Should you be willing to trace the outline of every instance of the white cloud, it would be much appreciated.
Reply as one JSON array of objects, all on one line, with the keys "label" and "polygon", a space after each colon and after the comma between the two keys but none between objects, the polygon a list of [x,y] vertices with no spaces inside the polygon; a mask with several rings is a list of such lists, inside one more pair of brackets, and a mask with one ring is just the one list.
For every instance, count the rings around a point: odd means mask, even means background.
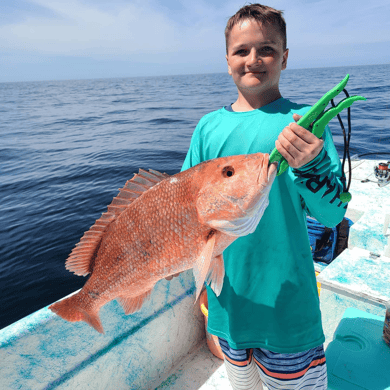
[{"label": "white cloud", "polygon": [[[150,3],[143,0],[142,4],[136,3],[129,3],[118,5],[110,10],[102,10],[90,4],[85,4],[77,0],[64,1],[54,0],[33,0],[39,5],[49,9],[58,16],[56,19],[44,17],[29,17],[17,23],[0,26],[0,46],[4,50],[38,51],[42,53],[90,56],[121,56],[131,53],[141,53],[151,52],[155,53],[170,52],[186,49],[207,49],[223,41],[223,34],[218,27],[211,23],[211,14],[204,5],[198,4],[191,15],[192,19],[197,15],[205,15],[196,19],[196,23],[185,26],[170,19],[168,15],[155,10]],[[217,43],[217,36],[221,37]]]},{"label": "white cloud", "polygon": [[[130,75],[200,73],[225,71],[224,46],[224,29],[228,18],[247,2],[243,0],[108,0],[20,0],[20,4],[31,4],[22,11],[14,6],[11,21],[5,24],[6,17],[2,16],[0,28],[0,65],[2,77],[6,79],[18,79],[25,73],[36,72],[29,78],[40,79],[53,69],[53,77],[88,77],[104,77],[108,75]],[[274,0],[268,4],[284,11],[287,24],[289,54],[289,67],[316,67],[389,62],[388,50],[390,31],[390,5],[387,0],[378,0],[371,2],[360,0],[295,0],[293,5],[286,0]],[[40,69],[46,69],[40,76]]]},{"label": "white cloud", "polygon": [[286,14],[289,37],[290,42],[300,46],[318,44],[344,44],[378,42],[384,42],[389,40],[390,32],[390,3],[386,0],[378,0],[374,2],[367,1],[345,0],[341,1],[331,0],[321,0],[313,2],[294,2],[294,6],[286,7]]},{"label": "white cloud", "polygon": [[[152,3],[153,0],[122,2],[114,2],[111,7],[98,3],[86,3],[81,0],[30,0],[36,4],[51,11],[57,18],[30,16],[19,22],[0,26],[0,47],[4,50],[20,50],[54,54],[86,56],[122,56],[131,53],[152,53],[174,52],[182,50],[206,50],[217,48],[224,44],[223,32],[227,19],[244,3],[236,0],[227,2],[181,1],[179,10],[170,13],[169,1]],[[288,43],[298,47],[315,44],[370,42],[388,41],[390,29],[390,7],[385,0],[374,2],[347,0],[343,1],[327,0],[312,1],[304,0],[296,1],[293,6],[285,0],[275,0],[272,5],[276,8],[284,9],[288,27]]]},{"label": "white cloud", "polygon": [[[106,55],[130,52],[155,50],[160,47],[174,49],[175,43],[175,33],[174,29],[165,18],[160,15],[141,8],[136,7],[130,4],[118,11],[111,12],[98,10],[92,6],[86,6],[76,0],[72,0],[65,3],[61,1],[54,1],[36,0],[40,5],[51,9],[58,15],[58,19],[38,18],[28,18],[21,22],[10,26],[1,26],[0,33],[2,40],[1,46],[5,49],[14,49],[45,52],[53,54],[82,55],[101,54]],[[155,33],[154,28],[158,29]]]}]

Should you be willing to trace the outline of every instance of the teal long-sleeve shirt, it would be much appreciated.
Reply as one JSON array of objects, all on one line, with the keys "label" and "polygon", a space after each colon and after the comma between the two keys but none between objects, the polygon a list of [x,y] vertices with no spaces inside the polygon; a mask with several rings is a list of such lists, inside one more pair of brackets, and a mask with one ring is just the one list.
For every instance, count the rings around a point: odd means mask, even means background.
[{"label": "teal long-sleeve shirt", "polygon": [[[275,179],[269,195],[269,204],[255,232],[239,238],[223,252],[225,274],[223,288],[219,297],[207,286],[209,312],[208,325],[209,332],[227,340],[232,349],[262,348],[281,353],[293,353],[303,351],[322,344],[324,340],[314,268],[306,225],[306,212],[328,227],[336,226],[345,215],[346,207],[338,198],[343,189],[340,161],[328,127],[323,134],[324,146],[319,155],[312,161],[299,169],[289,169]],[[270,153],[275,145],[275,141],[283,128],[293,121],[292,113],[303,115],[310,107],[293,103],[286,99],[281,98],[259,109],[247,112],[231,112],[224,108],[210,113],[202,118],[195,129],[182,171],[206,160],[223,156],[256,153]]]}]

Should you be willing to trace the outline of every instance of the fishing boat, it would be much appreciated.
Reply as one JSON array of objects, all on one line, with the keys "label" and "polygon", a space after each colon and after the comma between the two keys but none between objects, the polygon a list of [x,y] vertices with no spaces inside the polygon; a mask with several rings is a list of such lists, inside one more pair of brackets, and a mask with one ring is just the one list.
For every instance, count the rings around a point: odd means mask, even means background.
[{"label": "fishing boat", "polygon": [[[0,390],[76,389],[114,390],[127,389],[198,389],[205,390],[230,388],[223,362],[218,355],[218,346],[205,329],[207,309],[203,294],[202,311],[199,302],[194,305],[195,287],[191,270],[170,281],[162,280],[154,288],[151,298],[139,312],[126,316],[116,300],[106,304],[101,310],[100,315],[106,333],[102,335],[83,322],[73,323],[66,322],[45,307],[30,315],[0,330]],[[371,160],[352,160],[351,200],[346,214],[354,223],[350,230],[349,245],[330,265],[315,263],[321,289],[320,298],[324,329],[329,381],[329,389],[390,389],[390,347],[382,338],[386,302],[390,302],[390,226],[390,187],[385,172],[378,171],[381,161]]]}]

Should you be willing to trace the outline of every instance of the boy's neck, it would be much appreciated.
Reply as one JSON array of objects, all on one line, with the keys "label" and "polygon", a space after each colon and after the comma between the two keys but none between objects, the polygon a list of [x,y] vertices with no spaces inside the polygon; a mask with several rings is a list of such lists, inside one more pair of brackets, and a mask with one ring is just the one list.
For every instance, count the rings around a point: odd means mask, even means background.
[{"label": "boy's neck", "polygon": [[262,107],[273,102],[274,101],[282,97],[278,89],[277,91],[271,91],[258,95],[244,94],[240,91],[238,91],[238,98],[235,103],[232,104],[233,111],[238,112],[242,112],[251,111]]}]

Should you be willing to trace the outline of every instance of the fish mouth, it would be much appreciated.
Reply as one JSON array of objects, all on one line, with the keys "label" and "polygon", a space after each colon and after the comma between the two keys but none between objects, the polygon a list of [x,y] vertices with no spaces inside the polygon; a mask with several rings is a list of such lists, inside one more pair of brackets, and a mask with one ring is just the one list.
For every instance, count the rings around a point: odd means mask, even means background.
[{"label": "fish mouth", "polygon": [[[279,163],[275,162],[270,164],[268,163],[267,162],[268,167],[267,174],[267,181],[265,184],[265,185],[272,184],[277,172],[278,164]],[[258,168],[259,169],[259,173],[257,179],[257,184],[260,184],[262,175],[263,173],[263,167],[261,163]]]},{"label": "fish mouth", "polygon": [[276,175],[278,167],[278,163],[276,162],[272,163],[271,163],[268,168],[268,182],[273,182],[274,179]]}]

